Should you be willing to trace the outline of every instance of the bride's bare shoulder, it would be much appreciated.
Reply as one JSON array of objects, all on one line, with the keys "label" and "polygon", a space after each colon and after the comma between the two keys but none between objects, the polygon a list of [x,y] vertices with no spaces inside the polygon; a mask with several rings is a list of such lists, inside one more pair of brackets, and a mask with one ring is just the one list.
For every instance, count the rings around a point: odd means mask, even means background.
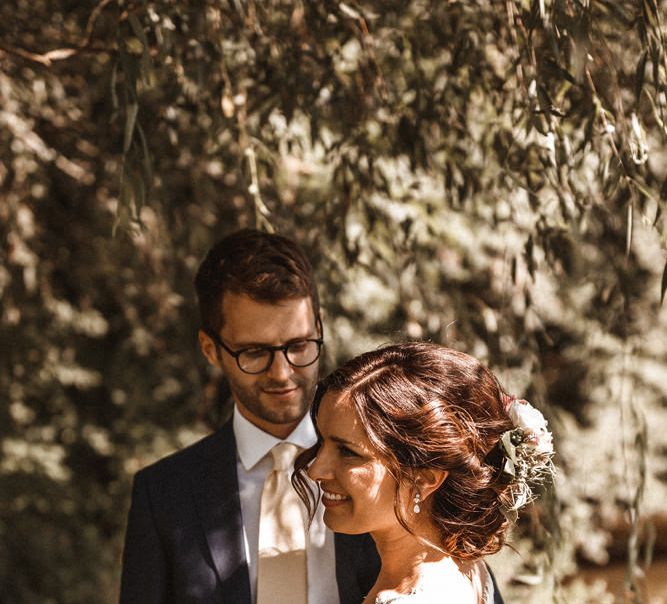
[{"label": "bride's bare shoulder", "polygon": [[447,601],[456,602],[462,604],[479,604],[477,592],[474,585],[464,573],[457,573],[450,576],[446,586],[443,586],[443,594],[447,594]]},{"label": "bride's bare shoulder", "polygon": [[471,576],[475,576],[476,572],[470,573],[465,572],[450,561],[442,564],[437,569],[432,567],[423,583],[425,597],[418,604],[443,604],[447,602],[455,602],[459,604],[479,604],[478,592],[476,588],[476,581],[471,581]]}]

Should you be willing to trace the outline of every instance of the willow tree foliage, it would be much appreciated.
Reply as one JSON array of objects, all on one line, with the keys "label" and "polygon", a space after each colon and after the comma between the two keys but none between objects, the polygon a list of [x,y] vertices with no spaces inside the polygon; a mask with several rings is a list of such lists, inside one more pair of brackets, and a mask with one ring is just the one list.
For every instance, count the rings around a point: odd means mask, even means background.
[{"label": "willow tree foliage", "polygon": [[199,259],[216,238],[247,224],[292,235],[306,246],[318,273],[324,306],[328,366],[379,343],[404,338],[429,338],[476,354],[496,370],[508,388],[547,407],[558,438],[560,477],[555,494],[515,533],[514,543],[524,557],[509,552],[496,563],[511,601],[603,601],[603,596],[564,580],[576,573],[576,559],[602,563],[619,554],[629,565],[627,600],[642,601],[641,552],[650,532],[644,522],[665,498],[666,312],[660,303],[667,287],[665,209],[667,193],[665,2],[650,0],[416,0],[373,2],[210,0],[204,2],[12,0],[0,4],[0,254],[0,389],[0,591],[9,602],[114,602],[131,473],[220,423],[228,412],[219,375],[208,373],[197,352],[192,279]]}]

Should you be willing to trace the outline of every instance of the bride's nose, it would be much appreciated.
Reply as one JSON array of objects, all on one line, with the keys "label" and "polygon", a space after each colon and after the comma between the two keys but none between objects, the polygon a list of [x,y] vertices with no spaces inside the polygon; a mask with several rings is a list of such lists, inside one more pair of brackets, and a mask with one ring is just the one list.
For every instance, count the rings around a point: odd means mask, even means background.
[{"label": "bride's nose", "polygon": [[307,473],[312,480],[317,481],[330,480],[333,476],[333,472],[330,461],[330,457],[326,445],[321,445],[315,458],[308,468]]}]

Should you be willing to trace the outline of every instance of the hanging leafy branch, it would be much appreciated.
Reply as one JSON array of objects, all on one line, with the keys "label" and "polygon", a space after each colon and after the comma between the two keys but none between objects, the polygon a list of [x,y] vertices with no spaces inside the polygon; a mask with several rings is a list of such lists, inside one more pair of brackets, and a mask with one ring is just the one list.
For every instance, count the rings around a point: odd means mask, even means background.
[{"label": "hanging leafy branch", "polygon": [[[238,226],[256,226],[293,235],[306,246],[320,278],[329,366],[366,348],[404,336],[441,341],[476,354],[499,371],[508,388],[551,407],[563,480],[549,505],[534,512],[547,528],[519,527],[515,543],[525,558],[510,561],[503,577],[517,600],[543,602],[557,596],[574,601],[574,586],[563,583],[579,558],[604,563],[613,531],[629,513],[627,561],[638,593],[644,516],[665,491],[658,475],[664,459],[661,414],[666,328],[656,292],[667,291],[665,215],[665,3],[634,0],[482,0],[357,2],[280,0],[185,3],[168,0],[82,2],[36,0],[0,4],[0,124],[0,233],[0,337],[13,345],[0,353],[0,388],[9,395],[0,412],[0,530],[3,540],[25,557],[0,558],[0,591],[19,603],[57,597],[72,602],[112,600],[131,472],[219,422],[228,413],[218,376],[197,363],[191,282],[198,260],[216,238]],[[633,385],[633,405],[616,386],[619,374]],[[627,430],[615,440],[622,407]],[[623,476],[622,442],[632,464]]]}]

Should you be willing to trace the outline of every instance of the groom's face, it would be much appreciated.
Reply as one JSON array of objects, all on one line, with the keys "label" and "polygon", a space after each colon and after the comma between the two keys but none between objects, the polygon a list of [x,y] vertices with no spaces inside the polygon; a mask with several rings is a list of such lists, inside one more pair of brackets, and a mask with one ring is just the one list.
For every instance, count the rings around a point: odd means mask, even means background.
[{"label": "groom's face", "polygon": [[[227,378],[234,401],[240,413],[257,427],[279,438],[287,437],[309,409],[315,391],[319,365],[318,361],[306,367],[293,367],[281,351],[275,351],[271,365],[266,370],[256,374],[249,374],[242,371],[233,356],[218,346],[204,333],[200,331],[200,343],[204,354],[212,364],[221,368]],[[244,295],[227,292],[223,295],[222,308],[224,323],[219,335],[220,339],[231,351],[237,351],[253,347],[282,345],[307,339],[320,337],[309,297],[289,299],[272,303],[256,301]]]}]

